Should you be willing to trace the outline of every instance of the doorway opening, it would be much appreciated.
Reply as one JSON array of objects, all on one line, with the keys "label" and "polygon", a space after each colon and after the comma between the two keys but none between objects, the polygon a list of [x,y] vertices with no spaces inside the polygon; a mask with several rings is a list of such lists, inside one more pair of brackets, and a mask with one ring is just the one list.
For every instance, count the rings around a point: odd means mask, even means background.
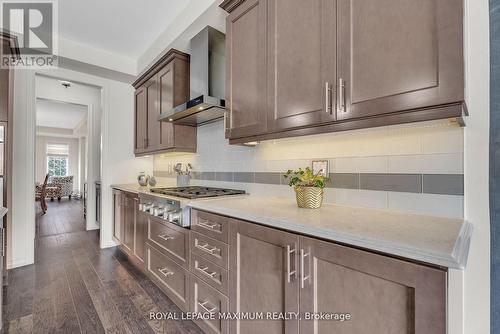
[{"label": "doorway opening", "polygon": [[35,178],[35,204],[36,208],[35,235],[37,239],[55,235],[99,229],[99,203],[90,199],[89,187],[95,197],[95,188],[100,179],[101,135],[100,131],[101,117],[101,88],[89,85],[41,75],[35,77],[36,97]]}]

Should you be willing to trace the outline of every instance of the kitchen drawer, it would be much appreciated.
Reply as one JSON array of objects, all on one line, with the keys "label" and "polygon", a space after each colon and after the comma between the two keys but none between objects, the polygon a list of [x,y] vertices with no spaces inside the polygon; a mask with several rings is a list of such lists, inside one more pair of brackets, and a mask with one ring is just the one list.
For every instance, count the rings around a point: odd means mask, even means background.
[{"label": "kitchen drawer", "polygon": [[191,254],[190,264],[190,268],[191,272],[208,284],[226,295],[228,294],[228,283],[229,275],[228,271],[197,255]]},{"label": "kitchen drawer", "polygon": [[219,313],[225,313],[229,312],[229,303],[228,298],[216,290],[206,284],[200,279],[193,275],[190,280],[190,298],[191,312],[194,312],[204,314],[208,313],[213,314],[213,319],[206,319],[208,316],[203,319],[197,319],[193,321],[202,329],[205,334],[228,334],[228,324],[227,320],[219,320]]},{"label": "kitchen drawer", "polygon": [[216,240],[195,232],[191,230],[190,247],[191,254],[198,255],[228,270],[228,245],[220,241]]},{"label": "kitchen drawer", "polygon": [[189,249],[189,230],[164,221],[164,220],[154,217],[150,217],[148,225],[148,242],[163,253],[171,258],[186,269],[188,269]]},{"label": "kitchen drawer", "polygon": [[189,280],[190,274],[180,266],[150,245],[147,245],[147,273],[153,280],[177,306],[185,311],[189,310],[189,300],[188,296],[189,290]]},{"label": "kitchen drawer", "polygon": [[191,223],[191,229],[202,234],[223,242],[228,243],[229,226],[230,218],[221,216],[214,214],[202,211],[192,210]]}]

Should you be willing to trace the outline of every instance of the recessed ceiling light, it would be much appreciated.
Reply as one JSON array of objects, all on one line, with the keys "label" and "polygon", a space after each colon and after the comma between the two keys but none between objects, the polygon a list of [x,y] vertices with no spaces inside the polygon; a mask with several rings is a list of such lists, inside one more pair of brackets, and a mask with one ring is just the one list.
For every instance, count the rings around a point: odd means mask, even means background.
[{"label": "recessed ceiling light", "polygon": [[63,80],[59,80],[59,81],[63,87],[64,86],[66,88],[72,87],[71,86],[71,82]]},{"label": "recessed ceiling light", "polygon": [[167,119],[171,122],[174,120],[171,118]]}]

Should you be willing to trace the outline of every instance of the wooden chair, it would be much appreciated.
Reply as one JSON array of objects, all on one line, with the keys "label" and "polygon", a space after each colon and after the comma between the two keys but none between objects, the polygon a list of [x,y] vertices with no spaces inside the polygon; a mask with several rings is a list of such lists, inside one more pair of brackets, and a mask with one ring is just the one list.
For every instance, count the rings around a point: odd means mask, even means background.
[{"label": "wooden chair", "polygon": [[39,201],[43,214],[45,214],[47,210],[46,197],[47,184],[48,182],[49,175],[48,173],[45,177],[43,184],[39,185],[36,186],[35,193],[35,201]]}]

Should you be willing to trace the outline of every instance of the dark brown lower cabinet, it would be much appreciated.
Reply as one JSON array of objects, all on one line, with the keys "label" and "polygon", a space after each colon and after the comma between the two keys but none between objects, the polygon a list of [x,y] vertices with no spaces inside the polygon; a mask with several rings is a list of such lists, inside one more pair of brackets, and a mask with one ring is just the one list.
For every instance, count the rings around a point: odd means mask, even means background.
[{"label": "dark brown lower cabinet", "polygon": [[350,314],[351,319],[347,321],[328,321],[312,320],[300,322],[300,334],[319,333],[359,334],[370,333],[399,334],[446,334],[446,271],[424,266],[306,237],[300,237],[299,256],[300,267],[298,280],[300,288],[299,301],[301,313],[315,314],[342,313]]},{"label": "dark brown lower cabinet", "polygon": [[[297,258],[298,236],[290,233],[268,228],[255,224],[238,221],[234,229],[230,230],[230,280],[229,285],[230,311],[239,313],[276,312],[282,313],[291,312],[298,312],[299,307],[298,302]],[[268,334],[281,333],[298,333],[299,320],[264,320],[233,320],[230,324],[230,332],[243,334],[264,333]]]},{"label": "dark brown lower cabinet", "polygon": [[146,243],[147,261],[147,274],[157,285],[181,310],[185,312],[189,311],[189,279],[190,275],[188,271],[184,269],[167,256],[162,253],[150,245]]},{"label": "dark brown lower cabinet", "polygon": [[[231,233],[230,266],[230,312],[299,312],[301,320],[274,320],[244,321],[236,320],[230,323],[231,333],[275,333],[328,334],[332,333],[349,334],[381,333],[388,334],[446,334],[446,271],[360,250],[261,226],[239,221]],[[337,320],[320,320],[326,316]]]},{"label": "dark brown lower cabinet", "polygon": [[[227,314],[229,311],[229,301],[227,297],[215,289],[211,287],[194,275],[191,275],[190,282],[190,299],[191,311],[194,312],[207,315],[204,319],[195,319],[194,322],[207,334],[229,334],[229,321],[222,319],[218,314]],[[208,314],[213,315],[209,318]]]},{"label": "dark brown lower cabinet", "polygon": [[[207,334],[251,333],[282,334],[358,334],[373,333],[396,334],[446,334],[447,270],[419,264],[267,227],[213,214],[197,212],[191,218],[201,226],[195,233],[137,211],[137,195],[114,190],[115,210],[115,238],[120,239],[123,249],[131,258],[132,262],[147,274],[181,310],[214,315],[214,319],[197,319],[196,323]],[[226,321],[219,318],[219,313],[234,312],[251,318],[261,313],[263,319]],[[225,234],[219,235],[203,231],[204,224],[227,232],[227,244]],[[269,311],[277,316],[297,314],[301,319],[296,318],[268,320]],[[213,234],[218,240],[207,236]]]}]

